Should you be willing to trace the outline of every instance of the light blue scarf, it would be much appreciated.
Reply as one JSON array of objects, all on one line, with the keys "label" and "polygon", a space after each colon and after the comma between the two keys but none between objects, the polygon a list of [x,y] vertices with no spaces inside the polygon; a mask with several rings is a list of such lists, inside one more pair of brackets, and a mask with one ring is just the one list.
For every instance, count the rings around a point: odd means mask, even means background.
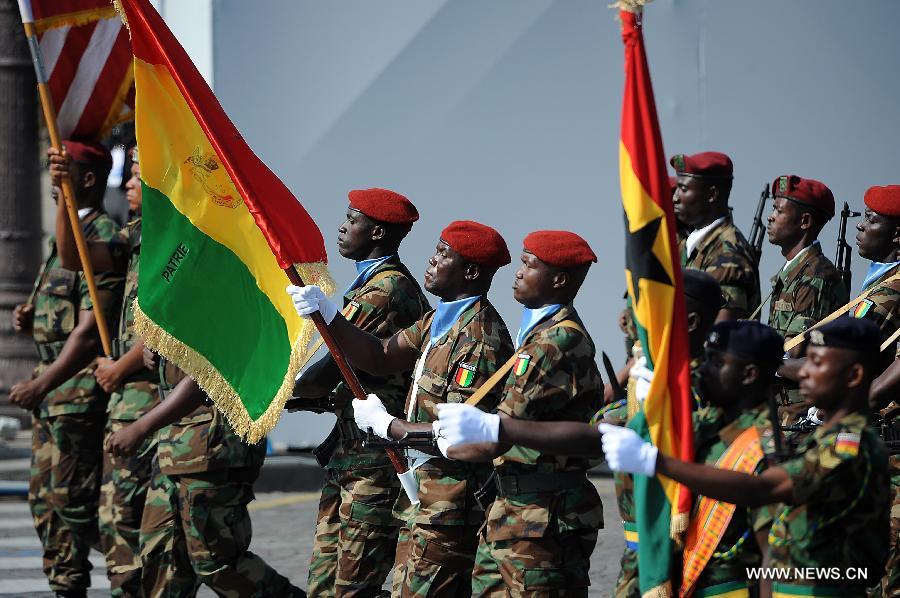
[{"label": "light blue scarf", "polygon": [[531,331],[535,326],[546,318],[551,316],[557,312],[562,308],[562,304],[551,304],[540,308],[534,309],[523,307],[521,322],[519,330],[516,339],[516,349],[520,348]]},{"label": "light blue scarf", "polygon": [[434,343],[449,332],[452,327],[459,319],[464,311],[482,297],[480,295],[449,302],[439,301],[432,320],[430,330],[431,342]]},{"label": "light blue scarf", "polygon": [[348,288],[345,294],[349,293],[367,282],[376,268],[380,265],[393,257],[393,255],[383,257],[359,261],[355,262],[357,275]]},{"label": "light blue scarf", "polygon": [[879,262],[872,262],[862,284],[862,291],[864,291],[873,283],[889,271],[897,266],[900,262],[883,263]]}]

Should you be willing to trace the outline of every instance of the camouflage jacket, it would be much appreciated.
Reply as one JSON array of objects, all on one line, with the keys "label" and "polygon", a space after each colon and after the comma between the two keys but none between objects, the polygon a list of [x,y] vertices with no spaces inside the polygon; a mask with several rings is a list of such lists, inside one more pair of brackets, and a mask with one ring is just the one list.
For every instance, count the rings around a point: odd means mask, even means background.
[{"label": "camouflage jacket", "polygon": [[[408,327],[421,318],[429,309],[428,301],[414,277],[395,255],[381,264],[373,271],[367,282],[344,295],[344,314],[347,320],[359,328],[380,338],[388,338]],[[342,381],[336,389],[337,405],[336,413],[343,433],[349,429],[352,433],[342,438],[327,467],[345,470],[363,466],[390,466],[390,461],[382,449],[364,449],[361,444],[362,432],[355,426],[352,407],[349,401],[353,395]],[[368,392],[376,394],[383,402],[388,412],[396,416],[404,417],[403,411],[412,371],[402,372],[383,377],[375,376],[357,369],[357,374],[364,389]]]},{"label": "camouflage jacket", "polygon": [[[862,594],[863,586],[874,584],[882,574],[888,556],[890,492],[888,458],[884,443],[867,424],[867,417],[860,413],[851,413],[829,426],[820,426],[801,443],[797,456],[781,465],[794,484],[791,505],[785,507],[776,515],[769,537],[769,551],[772,567],[787,569],[814,567],[824,568],[837,567],[842,571],[849,567],[868,568],[869,580],[821,581],[817,585],[839,586],[845,595]],[[801,585],[816,585],[816,581],[791,578],[790,583]]]},{"label": "camouflage jacket", "polygon": [[[262,441],[255,445],[247,445],[236,435],[223,414],[207,398],[205,403],[177,422],[159,430],[157,452],[160,472],[166,475],[186,474],[241,467],[260,467],[265,457],[266,443]],[[163,401],[176,384],[186,376],[184,372],[165,359],[160,360],[160,394]]]},{"label": "camouflage jacket", "polygon": [[[751,509],[737,507],[714,553],[697,582],[696,590],[725,583],[746,580],[747,576],[746,567],[760,567],[762,558],[754,534],[758,528],[758,519],[767,519],[767,511],[760,509]],[[714,465],[741,433],[754,426],[759,432],[764,454],[772,454],[774,450],[773,432],[766,402],[755,408],[743,411],[735,420],[722,426],[715,435],[702,444],[698,443],[695,458],[697,462]],[[766,468],[765,456],[758,465],[755,473],[759,473]]]},{"label": "camouflage jacket", "polygon": [[[556,325],[569,319],[584,330],[584,324],[570,303],[534,327],[517,351],[517,360],[505,383],[497,411],[514,418],[538,421],[589,421],[603,402],[603,385],[595,359],[595,347],[591,337],[573,328]],[[586,479],[580,486],[537,493],[520,493],[497,497],[487,514],[487,539],[492,542],[517,538],[534,538],[581,529],[603,528],[602,505],[594,485]],[[550,456],[519,446],[513,446],[509,451],[494,460],[495,471],[502,478],[555,474],[562,472],[586,472],[590,465],[587,459]]]},{"label": "camouflage jacket", "polygon": [[[513,344],[507,328],[499,314],[486,297],[482,297],[465,310],[449,331],[431,346],[430,328],[431,312],[402,332],[410,346],[427,353],[415,396],[411,387],[405,411],[412,414],[408,421],[431,423],[437,418],[435,406],[441,403],[462,403],[501,366],[509,359],[513,352]],[[481,523],[484,514],[475,508],[474,493],[492,474],[491,464],[469,464],[437,457],[416,469],[419,484],[420,504],[412,513],[415,523],[442,525],[471,525]],[[479,403],[479,408],[493,412],[501,398],[502,389],[498,385]],[[401,495],[398,508],[404,507],[405,495]]]},{"label": "camouflage jacket", "polygon": [[[863,301],[849,310],[849,314],[855,317],[864,317],[873,321],[880,326],[883,340],[892,335],[900,325],[900,279],[888,283],[884,282],[890,277],[900,272],[900,266],[890,270],[866,288],[875,288]],[[900,351],[896,351],[896,355],[900,356]]]},{"label": "camouflage jacket", "polygon": [[[58,355],[69,336],[76,327],[80,310],[93,310],[89,295],[87,283],[82,274],[63,268],[56,249],[55,239],[51,238],[49,255],[39,273],[35,283],[33,335],[41,360],[34,373],[35,378],[41,374]],[[105,411],[108,395],[99,387],[94,377],[95,363],[91,364],[49,393],[39,409],[39,416],[53,416],[66,414]],[[122,287],[122,278],[111,272],[97,272],[95,276],[95,284],[104,304],[104,313],[108,326],[113,329]],[[117,229],[115,222],[102,210],[94,210],[82,220],[86,240],[110,241]]]},{"label": "camouflage jacket", "polygon": [[760,303],[760,285],[758,269],[750,245],[728,215],[724,222],[709,232],[695,247],[689,256],[686,252],[686,239],[680,239],[679,244],[682,267],[700,270],[708,273],[719,282],[722,293],[726,300],[725,308],[739,310],[741,318],[748,318]]}]

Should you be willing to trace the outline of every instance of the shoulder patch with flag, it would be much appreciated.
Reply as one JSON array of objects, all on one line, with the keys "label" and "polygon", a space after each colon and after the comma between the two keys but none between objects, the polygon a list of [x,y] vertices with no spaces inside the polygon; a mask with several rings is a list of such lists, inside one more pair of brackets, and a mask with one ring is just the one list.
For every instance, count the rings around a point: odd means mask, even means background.
[{"label": "shoulder patch with flag", "polygon": [[465,363],[460,363],[455,374],[454,379],[455,384],[463,388],[469,388],[474,382],[477,369],[475,366]]},{"label": "shoulder patch with flag", "polygon": [[526,354],[519,354],[516,363],[514,367],[514,373],[516,376],[520,376],[524,374],[527,370],[531,360],[531,356]]},{"label": "shoulder patch with flag", "polygon": [[837,435],[835,446],[835,451],[839,456],[846,457],[854,457],[858,455],[859,450],[860,438],[859,434],[854,433],[844,432]]},{"label": "shoulder patch with flag", "polygon": [[358,311],[360,307],[359,303],[355,301],[350,301],[345,307],[343,311],[343,315],[348,321],[352,320]]},{"label": "shoulder patch with flag", "polygon": [[874,305],[874,302],[868,299],[864,299],[850,310],[850,316],[856,318],[862,318],[866,316],[866,315]]}]

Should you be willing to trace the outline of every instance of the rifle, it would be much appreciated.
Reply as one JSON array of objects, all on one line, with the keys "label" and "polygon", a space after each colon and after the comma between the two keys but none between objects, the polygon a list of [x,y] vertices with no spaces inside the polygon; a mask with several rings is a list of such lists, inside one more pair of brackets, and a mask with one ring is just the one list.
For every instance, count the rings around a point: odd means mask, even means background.
[{"label": "rifle", "polygon": [[423,431],[419,432],[408,432],[404,438],[397,440],[385,440],[368,432],[363,440],[363,447],[370,448],[415,449],[436,449],[435,439],[431,431]]},{"label": "rifle", "polygon": [[758,201],[755,214],[751,228],[749,238],[749,243],[751,247],[757,267],[761,259],[763,240],[766,227],[763,222],[763,215],[766,200],[770,197],[770,186],[767,182]]},{"label": "rifle", "polygon": [[846,235],[847,221],[849,217],[859,217],[861,212],[851,211],[847,202],[846,201],[840,214],[839,232],[837,239],[837,249],[835,265],[840,274],[847,289],[851,287],[852,272],[850,267],[852,252],[850,245],[846,241]]}]

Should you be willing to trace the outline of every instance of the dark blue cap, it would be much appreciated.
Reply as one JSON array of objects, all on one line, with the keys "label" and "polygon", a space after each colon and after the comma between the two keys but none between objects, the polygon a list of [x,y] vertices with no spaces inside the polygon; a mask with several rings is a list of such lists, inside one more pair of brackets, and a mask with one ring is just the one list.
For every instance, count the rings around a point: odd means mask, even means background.
[{"label": "dark blue cap", "polygon": [[685,269],[683,272],[683,280],[684,292],[687,297],[708,307],[714,310],[720,310],[726,303],[721,291],[720,285],[715,278],[706,272],[694,269]]},{"label": "dark blue cap", "polygon": [[845,315],[808,332],[809,345],[814,346],[849,349],[854,351],[870,353],[874,356],[880,352],[881,332],[879,328],[873,321],[862,318],[856,318]]},{"label": "dark blue cap", "polygon": [[706,342],[707,348],[741,356],[762,367],[774,369],[781,363],[784,353],[783,348],[784,340],[774,329],[758,322],[749,320],[726,321],[715,324]]}]

